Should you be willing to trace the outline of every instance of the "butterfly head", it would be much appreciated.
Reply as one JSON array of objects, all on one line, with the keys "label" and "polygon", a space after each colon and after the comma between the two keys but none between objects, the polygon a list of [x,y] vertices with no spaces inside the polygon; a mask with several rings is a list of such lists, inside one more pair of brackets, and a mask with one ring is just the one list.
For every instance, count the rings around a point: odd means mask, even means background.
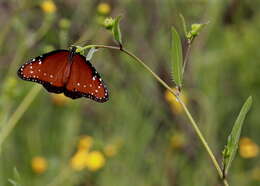
[{"label": "butterfly head", "polygon": [[73,45],[72,44],[69,48],[69,50],[71,53],[75,53],[77,49],[77,46]]}]

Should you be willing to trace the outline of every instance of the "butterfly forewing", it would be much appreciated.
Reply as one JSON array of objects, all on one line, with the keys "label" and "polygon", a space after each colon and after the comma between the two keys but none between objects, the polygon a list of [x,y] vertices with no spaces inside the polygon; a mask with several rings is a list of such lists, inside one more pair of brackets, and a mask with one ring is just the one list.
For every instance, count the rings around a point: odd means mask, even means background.
[{"label": "butterfly forewing", "polygon": [[65,95],[66,95],[72,98],[85,97],[87,97],[99,102],[104,102],[108,100],[108,92],[106,87],[100,76],[90,62],[86,60],[84,56],[77,54],[73,57],[73,63],[71,67],[71,71],[69,79],[66,86]]},{"label": "butterfly forewing", "polygon": [[67,63],[69,51],[63,50],[58,50],[43,55],[35,58],[31,60],[25,64],[18,70],[18,74],[22,79],[30,81],[33,81],[44,85],[44,86],[48,91],[53,92],[59,93],[63,91],[63,76]]}]

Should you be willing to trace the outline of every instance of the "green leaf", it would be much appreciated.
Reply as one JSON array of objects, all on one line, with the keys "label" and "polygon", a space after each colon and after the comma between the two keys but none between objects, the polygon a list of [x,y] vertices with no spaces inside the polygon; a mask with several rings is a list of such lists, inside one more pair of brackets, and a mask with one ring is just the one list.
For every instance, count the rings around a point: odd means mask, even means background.
[{"label": "green leaf", "polygon": [[178,15],[180,16],[183,28],[183,29],[185,33],[186,36],[188,32],[187,31],[187,27],[185,19],[183,15],[182,14]]},{"label": "green leaf", "polygon": [[112,31],[114,36],[114,38],[121,46],[122,44],[122,38],[121,33],[120,26],[119,24],[122,17],[123,16],[120,16],[116,17],[113,27]]},{"label": "green leaf", "polygon": [[20,186],[16,183],[17,182],[11,179],[8,179],[9,182],[14,186]]},{"label": "green leaf", "polygon": [[226,176],[233,160],[236,154],[238,147],[239,140],[242,128],[243,123],[246,116],[252,104],[252,97],[250,96],[246,101],[243,106],[236,120],[230,135],[229,135],[227,143],[223,151],[223,170],[224,176]]},{"label": "green leaf", "polygon": [[180,37],[178,33],[174,27],[172,27],[172,33],[171,50],[171,60],[173,67],[173,77],[174,81],[179,88],[181,88],[182,84],[182,67],[183,61],[182,46]]},{"label": "green leaf", "polygon": [[20,182],[21,178],[21,177],[16,167],[15,166],[13,171],[14,173],[14,178],[15,180]]},{"label": "green leaf", "polygon": [[8,179],[9,182],[14,186],[20,186],[22,185],[18,182],[21,182],[21,178],[19,173],[16,167],[15,166],[13,171],[14,177],[14,179]]}]

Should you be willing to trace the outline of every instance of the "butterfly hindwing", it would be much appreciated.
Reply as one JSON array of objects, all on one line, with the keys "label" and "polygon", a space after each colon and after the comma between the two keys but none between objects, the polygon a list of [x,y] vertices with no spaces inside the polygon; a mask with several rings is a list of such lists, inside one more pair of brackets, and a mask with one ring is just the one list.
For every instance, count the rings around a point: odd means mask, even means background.
[{"label": "butterfly hindwing", "polygon": [[76,54],[73,58],[73,63],[71,69],[71,74],[66,86],[66,88],[65,95],[66,95],[72,98],[85,97],[92,99],[98,102],[103,102],[107,101],[109,97],[107,89],[103,81],[98,73],[88,60],[87,62],[85,57],[79,54]]}]

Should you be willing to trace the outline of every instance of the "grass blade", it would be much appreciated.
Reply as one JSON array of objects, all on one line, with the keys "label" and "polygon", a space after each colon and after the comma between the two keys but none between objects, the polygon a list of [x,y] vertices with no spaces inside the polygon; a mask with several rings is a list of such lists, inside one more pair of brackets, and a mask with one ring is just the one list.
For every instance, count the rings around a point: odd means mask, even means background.
[{"label": "grass blade", "polygon": [[178,33],[174,27],[172,27],[172,33],[171,50],[171,60],[173,67],[173,77],[174,81],[179,88],[182,86],[182,65],[183,61],[182,46],[180,37]]},{"label": "grass blade", "polygon": [[238,116],[232,129],[231,133],[228,138],[227,144],[224,149],[223,154],[223,175],[226,176],[233,160],[236,154],[238,146],[238,144],[242,128],[244,120],[252,104],[252,97],[250,96],[246,101],[243,106]]}]

